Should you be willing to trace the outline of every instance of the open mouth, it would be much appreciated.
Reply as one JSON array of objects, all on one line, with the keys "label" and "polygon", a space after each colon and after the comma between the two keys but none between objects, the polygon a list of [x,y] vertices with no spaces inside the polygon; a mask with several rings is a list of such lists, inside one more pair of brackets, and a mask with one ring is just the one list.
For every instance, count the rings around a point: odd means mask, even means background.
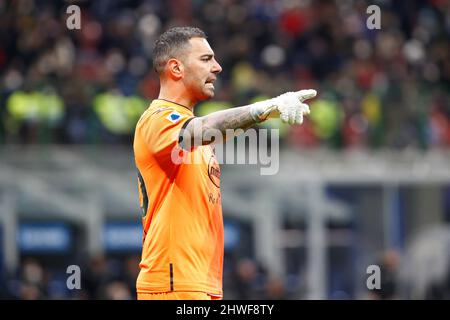
[{"label": "open mouth", "polygon": [[212,79],[207,79],[207,81],[205,83],[206,87],[214,89],[214,83],[216,79],[214,78],[210,78]]}]

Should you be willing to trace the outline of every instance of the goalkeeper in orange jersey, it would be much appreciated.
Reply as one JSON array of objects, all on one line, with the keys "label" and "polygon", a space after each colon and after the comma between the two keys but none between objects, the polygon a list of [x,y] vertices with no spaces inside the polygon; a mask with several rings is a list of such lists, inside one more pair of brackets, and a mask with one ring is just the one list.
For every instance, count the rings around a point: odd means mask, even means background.
[{"label": "goalkeeper in orange jersey", "polygon": [[[302,123],[304,114],[309,114],[309,108],[304,101],[317,95],[315,90],[304,90],[286,93],[274,98],[248,105],[215,112],[202,117],[194,116],[193,109],[197,102],[213,98],[215,90],[214,83],[222,69],[217,61],[203,31],[190,27],[177,27],[164,32],[154,45],[153,64],[160,78],[160,90],[158,98],[153,101],[137,123],[134,140],[135,163],[138,169],[139,192],[142,211],[143,235],[143,244],[139,275],[136,283],[138,299],[221,299],[223,295],[222,286],[222,277],[224,246],[224,237],[220,185],[220,168],[210,144],[218,141],[207,130],[214,130],[226,139],[228,130],[247,129],[269,118],[279,118],[290,124]],[[195,162],[174,161],[174,156],[201,159]]]}]

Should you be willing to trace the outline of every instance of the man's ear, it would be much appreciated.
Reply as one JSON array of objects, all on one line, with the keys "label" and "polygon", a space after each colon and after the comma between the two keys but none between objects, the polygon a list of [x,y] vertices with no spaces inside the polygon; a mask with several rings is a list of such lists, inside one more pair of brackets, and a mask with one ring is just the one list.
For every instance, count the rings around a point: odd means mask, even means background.
[{"label": "man's ear", "polygon": [[172,79],[178,80],[182,78],[184,71],[184,67],[181,62],[180,60],[173,58],[171,59],[169,59],[167,63],[167,70],[169,77],[174,78]]}]

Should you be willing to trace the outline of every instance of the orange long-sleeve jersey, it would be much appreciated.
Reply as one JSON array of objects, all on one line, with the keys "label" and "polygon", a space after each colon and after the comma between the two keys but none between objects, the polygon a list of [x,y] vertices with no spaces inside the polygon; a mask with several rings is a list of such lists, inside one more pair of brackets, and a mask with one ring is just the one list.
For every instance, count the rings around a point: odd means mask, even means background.
[{"label": "orange long-sleeve jersey", "polygon": [[224,237],[220,185],[220,168],[210,145],[196,147],[190,151],[183,150],[178,144],[179,132],[194,116],[191,110],[181,105],[164,100],[157,99],[153,101],[137,123],[134,140],[134,148],[135,162],[138,169],[139,194],[143,217],[143,244],[140,271],[136,284],[138,293],[181,291],[199,291],[222,297],[222,280]]}]

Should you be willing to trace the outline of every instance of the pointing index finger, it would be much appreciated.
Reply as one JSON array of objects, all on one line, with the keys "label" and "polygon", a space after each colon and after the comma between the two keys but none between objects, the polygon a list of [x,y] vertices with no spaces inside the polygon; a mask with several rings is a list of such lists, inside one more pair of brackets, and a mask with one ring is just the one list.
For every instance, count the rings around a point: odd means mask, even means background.
[{"label": "pointing index finger", "polygon": [[297,92],[299,98],[302,102],[308,99],[310,99],[316,96],[317,95],[317,91],[313,89],[307,89],[305,90],[301,90]]}]

